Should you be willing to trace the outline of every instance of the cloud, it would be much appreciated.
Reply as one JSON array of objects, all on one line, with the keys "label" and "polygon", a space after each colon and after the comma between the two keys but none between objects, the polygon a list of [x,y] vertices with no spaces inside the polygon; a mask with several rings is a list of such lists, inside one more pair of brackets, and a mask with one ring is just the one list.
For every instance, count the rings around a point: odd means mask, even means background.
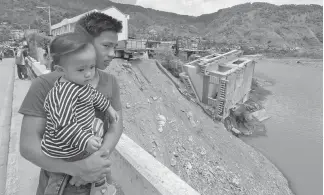
[{"label": "cloud", "polygon": [[217,12],[220,9],[231,7],[235,5],[241,4],[249,2],[265,2],[278,5],[287,4],[316,4],[323,5],[323,0],[247,0],[232,0],[228,1],[220,0],[137,0],[136,5],[142,6],[148,8],[164,11],[176,13],[184,15],[192,15],[196,16],[204,14]]}]

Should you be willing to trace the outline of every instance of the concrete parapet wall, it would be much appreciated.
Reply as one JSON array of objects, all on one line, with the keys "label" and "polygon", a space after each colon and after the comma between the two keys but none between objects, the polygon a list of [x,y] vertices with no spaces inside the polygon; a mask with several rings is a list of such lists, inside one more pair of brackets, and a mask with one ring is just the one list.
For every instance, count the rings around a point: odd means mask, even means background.
[{"label": "concrete parapet wall", "polygon": [[[112,154],[112,159],[113,163],[112,168],[112,176],[121,187],[125,195],[198,195],[200,194],[184,181],[142,148],[127,136],[128,135],[123,134],[116,147],[116,150]],[[33,59],[32,68],[37,75],[44,74],[51,72],[43,65],[41,65]]]},{"label": "concrete parapet wall", "polygon": [[170,170],[158,161],[151,155],[138,145],[132,140],[124,134],[123,134],[116,148],[116,150],[113,154],[113,160],[112,175],[115,180],[121,185],[123,190],[125,194],[142,195],[196,195],[200,194],[182,180],[175,174]]},{"label": "concrete parapet wall", "polygon": [[7,168],[8,156],[9,148],[10,136],[10,132],[12,113],[13,92],[14,84],[15,72],[14,74],[15,69],[14,62],[12,59],[12,68],[10,68],[11,73],[7,73],[10,75],[7,85],[6,91],[2,92],[1,91],[1,96],[4,96],[4,100],[3,105],[5,106],[0,109],[0,195],[4,195],[5,194],[5,190],[7,175]]},{"label": "concrete parapet wall", "polygon": [[45,74],[50,72],[50,70],[47,70],[45,65],[41,65],[40,62],[39,62],[34,59],[30,57],[28,60],[29,61],[32,68],[36,75],[38,75]]}]

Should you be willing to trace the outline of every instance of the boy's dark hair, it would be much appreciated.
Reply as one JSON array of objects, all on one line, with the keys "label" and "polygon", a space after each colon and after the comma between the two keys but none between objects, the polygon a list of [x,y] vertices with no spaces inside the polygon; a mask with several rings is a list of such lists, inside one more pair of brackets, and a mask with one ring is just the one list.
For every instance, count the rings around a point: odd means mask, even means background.
[{"label": "boy's dark hair", "polygon": [[90,42],[91,40],[88,36],[83,33],[68,33],[56,36],[54,40],[52,41],[50,45],[50,49],[54,65],[60,64],[59,63],[60,57],[61,57],[68,54],[79,51],[86,47]]},{"label": "boy's dark hair", "polygon": [[103,13],[99,12],[92,12],[80,18],[76,24],[74,32],[87,33],[93,38],[99,36],[102,32],[107,31],[113,31],[117,33],[120,33],[122,29],[122,23],[116,19]]}]

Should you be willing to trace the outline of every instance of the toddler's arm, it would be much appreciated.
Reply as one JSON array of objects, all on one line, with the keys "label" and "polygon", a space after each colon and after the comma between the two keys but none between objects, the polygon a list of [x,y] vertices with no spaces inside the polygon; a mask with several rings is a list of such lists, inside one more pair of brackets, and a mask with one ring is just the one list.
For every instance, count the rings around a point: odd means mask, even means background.
[{"label": "toddler's arm", "polygon": [[105,112],[107,109],[108,114],[117,122],[119,118],[117,113],[113,108],[111,105],[109,100],[102,94],[98,91],[94,89],[93,88],[94,100],[94,106],[100,110],[100,111]]},{"label": "toddler's arm", "polygon": [[109,99],[106,98],[103,94],[98,91],[94,89],[91,90],[93,90],[94,100],[93,98],[93,103],[94,107],[98,109],[103,112],[105,112],[110,106],[111,108]]}]

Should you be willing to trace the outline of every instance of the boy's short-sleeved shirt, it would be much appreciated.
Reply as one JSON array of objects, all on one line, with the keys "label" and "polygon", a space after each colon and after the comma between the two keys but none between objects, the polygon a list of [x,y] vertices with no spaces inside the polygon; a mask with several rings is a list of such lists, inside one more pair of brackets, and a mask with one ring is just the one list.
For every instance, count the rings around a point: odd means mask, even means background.
[{"label": "boy's short-sleeved shirt", "polygon": [[[44,109],[44,102],[46,97],[49,92],[54,86],[55,81],[63,74],[55,71],[50,73],[42,75],[35,79],[32,83],[25,97],[19,110],[20,114],[32,116],[39,117],[46,119],[46,113]],[[119,85],[114,75],[112,75],[99,70],[97,70],[99,75],[99,80],[98,85],[96,89],[104,95],[104,96],[110,100],[111,105],[116,111],[120,111],[122,108],[120,98],[120,92]],[[106,118],[106,114],[96,110],[96,117],[101,119],[104,123],[104,129],[107,129],[108,125]]]}]

